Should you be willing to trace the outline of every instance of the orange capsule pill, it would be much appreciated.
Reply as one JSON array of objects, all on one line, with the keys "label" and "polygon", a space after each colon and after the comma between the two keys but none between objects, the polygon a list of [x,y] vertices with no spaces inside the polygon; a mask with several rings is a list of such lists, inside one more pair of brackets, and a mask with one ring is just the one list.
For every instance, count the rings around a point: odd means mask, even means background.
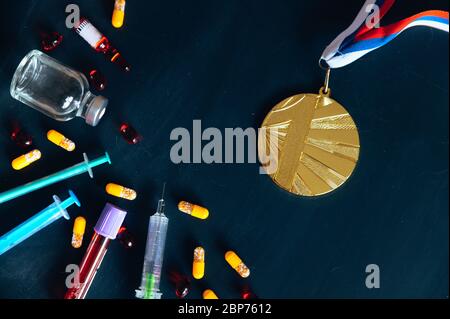
[{"label": "orange capsule pill", "polygon": [[196,247],[194,251],[194,256],[193,263],[192,274],[195,279],[200,279],[204,277],[205,265],[205,252],[203,248],[201,247]]},{"label": "orange capsule pill", "polygon": [[136,199],[137,195],[136,191],[132,189],[113,183],[110,183],[106,185],[106,192],[111,195],[129,200],[133,200]]},{"label": "orange capsule pill", "polygon": [[202,295],[203,297],[203,299],[219,299],[217,295],[216,296],[215,292],[210,289],[208,289],[204,291]]},{"label": "orange capsule pill", "polygon": [[53,143],[70,152],[74,150],[75,148],[75,143],[69,139],[64,136],[64,135],[60,133],[55,130],[49,130],[47,133],[47,139]]},{"label": "orange capsule pill", "polygon": [[116,28],[121,28],[124,22],[125,10],[126,1],[124,0],[115,0],[114,8],[112,18],[112,25]]},{"label": "orange capsule pill", "polygon": [[241,277],[245,278],[249,276],[250,272],[249,268],[245,265],[241,259],[236,253],[232,251],[228,251],[225,255],[225,259],[232,268],[236,270],[236,271]]},{"label": "orange capsule pill", "polygon": [[79,216],[75,219],[73,229],[73,234],[71,243],[74,248],[80,248],[82,245],[83,237],[85,232],[86,224],[86,220],[83,216]]},{"label": "orange capsule pill", "polygon": [[178,209],[182,212],[183,212],[197,218],[202,219],[207,219],[209,215],[209,211],[205,208],[185,201],[180,201],[178,205]]},{"label": "orange capsule pill", "polygon": [[16,170],[20,170],[41,158],[41,153],[39,150],[35,149],[36,150],[31,151],[28,153],[20,156],[15,159],[11,162],[11,166]]}]

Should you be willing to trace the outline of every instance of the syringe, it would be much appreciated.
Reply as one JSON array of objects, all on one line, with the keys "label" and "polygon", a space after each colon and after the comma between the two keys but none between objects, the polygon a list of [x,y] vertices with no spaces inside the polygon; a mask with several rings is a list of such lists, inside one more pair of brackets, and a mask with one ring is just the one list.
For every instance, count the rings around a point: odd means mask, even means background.
[{"label": "syringe", "polygon": [[66,200],[62,201],[55,194],[53,197],[54,202],[46,208],[39,212],[7,233],[0,237],[0,255],[1,255],[18,244],[25,240],[62,217],[69,221],[70,217],[66,209],[74,204],[80,207],[80,202],[74,193],[69,190],[69,196]]},{"label": "syringe", "polygon": [[164,195],[165,185],[164,183],[162,197],[158,202],[158,207],[156,213],[150,217],[144,262],[141,284],[138,290],[136,290],[136,297],[143,299],[161,299],[162,294],[159,289],[165,244],[169,219],[164,215],[165,206]]},{"label": "syringe", "polygon": [[78,164],[42,178],[17,187],[4,192],[0,193],[0,204],[24,195],[34,191],[53,184],[67,179],[87,172],[92,179],[93,177],[92,167],[93,168],[106,163],[112,164],[110,158],[106,151],[105,155],[91,161],[90,161],[85,153],[83,153],[84,161]]}]

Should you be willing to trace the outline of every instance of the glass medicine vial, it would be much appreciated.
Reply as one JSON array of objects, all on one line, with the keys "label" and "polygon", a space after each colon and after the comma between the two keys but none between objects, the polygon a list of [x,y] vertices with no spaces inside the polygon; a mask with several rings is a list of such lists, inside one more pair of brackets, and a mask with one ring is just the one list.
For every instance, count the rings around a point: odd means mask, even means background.
[{"label": "glass medicine vial", "polygon": [[81,73],[64,65],[51,57],[37,50],[33,50],[24,57],[17,68],[13,77],[10,88],[10,92],[12,97],[56,120],[61,121],[67,121],[77,117],[81,117],[85,119],[86,123],[92,126],[96,126],[104,114],[109,100],[102,96],[96,96],[89,91],[89,85],[85,76]]}]

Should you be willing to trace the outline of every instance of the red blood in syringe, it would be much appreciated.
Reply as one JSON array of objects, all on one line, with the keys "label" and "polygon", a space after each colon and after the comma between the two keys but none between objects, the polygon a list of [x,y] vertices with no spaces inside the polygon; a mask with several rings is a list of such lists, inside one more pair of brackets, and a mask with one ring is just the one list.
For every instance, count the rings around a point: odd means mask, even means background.
[{"label": "red blood in syringe", "polygon": [[130,66],[117,49],[113,47],[107,37],[106,37],[85,18],[81,18],[79,23],[74,27],[75,31],[98,52],[102,53],[113,63],[119,66],[123,71],[128,72],[130,71]]},{"label": "red blood in syringe", "polygon": [[64,298],[65,299],[84,299],[89,289],[97,271],[109,246],[111,240],[102,236],[95,232],[91,241],[80,266],[78,282],[79,284],[72,287],[68,289]]},{"label": "red blood in syringe", "polygon": [[111,240],[115,239],[125,217],[127,212],[111,204],[107,203],[94,229],[95,231],[92,239],[81,262],[78,277],[74,282],[73,286],[68,289],[65,295],[64,299],[84,299],[86,296],[107,251]]},{"label": "red blood in syringe", "polygon": [[110,47],[105,53],[106,57],[113,63],[119,66],[123,71],[128,72],[130,71],[130,67],[126,60],[123,57],[118,51],[117,49]]}]

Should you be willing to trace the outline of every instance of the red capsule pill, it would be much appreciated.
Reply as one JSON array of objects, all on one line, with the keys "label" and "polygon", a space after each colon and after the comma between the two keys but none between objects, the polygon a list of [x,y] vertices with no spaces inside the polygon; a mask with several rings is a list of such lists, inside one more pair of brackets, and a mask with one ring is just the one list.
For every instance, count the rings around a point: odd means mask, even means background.
[{"label": "red capsule pill", "polygon": [[89,72],[89,78],[91,85],[95,87],[98,91],[101,91],[105,89],[106,87],[107,81],[105,76],[99,71],[95,69]]},{"label": "red capsule pill", "polygon": [[15,143],[20,147],[25,148],[29,147],[33,144],[33,140],[31,136],[23,130],[19,129],[14,129],[11,133],[11,140]]},{"label": "red capsule pill", "polygon": [[171,272],[169,278],[171,282],[175,285],[175,294],[177,298],[182,299],[186,297],[189,294],[191,286],[191,283],[188,277],[178,272]]},{"label": "red capsule pill", "polygon": [[128,230],[126,227],[121,227],[119,230],[117,237],[117,238],[122,245],[126,248],[130,248],[134,247],[135,243],[134,239],[132,235]]},{"label": "red capsule pill", "polygon": [[130,144],[135,144],[139,143],[142,138],[136,130],[130,125],[126,123],[123,123],[120,127],[120,132],[123,138]]},{"label": "red capsule pill", "polygon": [[175,293],[177,297],[177,298],[182,299],[186,297],[189,294],[190,290],[190,284],[186,279],[185,281],[178,283],[177,282]]},{"label": "red capsule pill", "polygon": [[56,32],[51,32],[49,33],[43,33],[41,36],[42,40],[41,41],[41,46],[42,50],[48,52],[53,50],[59,46],[63,39],[62,35]]}]

